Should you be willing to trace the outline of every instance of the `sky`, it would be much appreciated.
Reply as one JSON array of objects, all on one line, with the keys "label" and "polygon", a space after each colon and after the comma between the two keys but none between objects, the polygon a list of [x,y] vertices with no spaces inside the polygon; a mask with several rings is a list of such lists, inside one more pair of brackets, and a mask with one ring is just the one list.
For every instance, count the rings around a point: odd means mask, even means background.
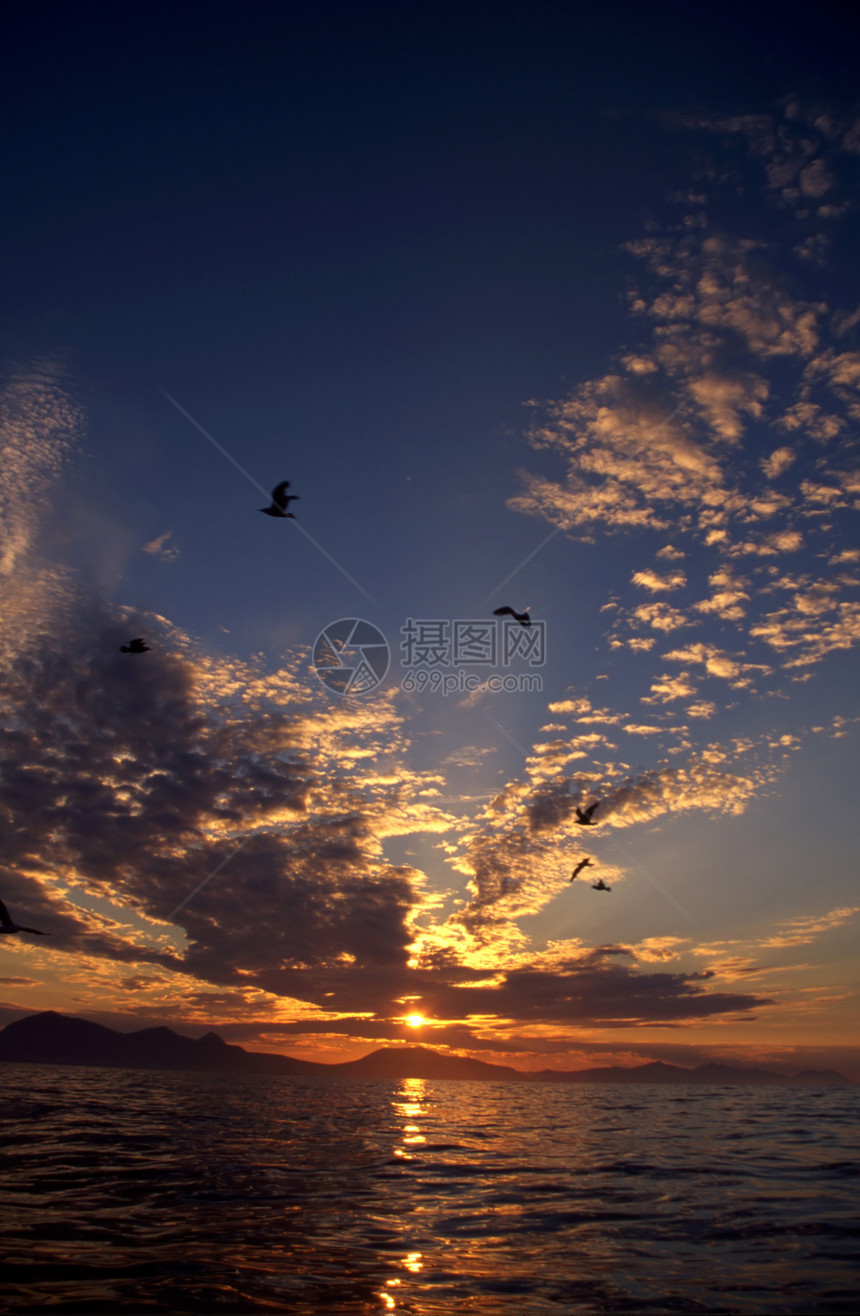
[{"label": "sky", "polygon": [[[4,21],[5,211],[2,354],[0,895],[17,919],[50,934],[6,936],[0,949],[0,1024],[49,1008],[128,1030],[158,1024],[313,1060],[346,1061],[383,1045],[419,1044],[530,1070],[660,1061],[841,1069],[858,1079],[856,816],[860,551],[856,529],[860,363],[860,116],[849,22],[837,6],[789,4],[715,15],[672,4],[583,13],[566,4],[146,6],[11,4]],[[259,516],[280,481],[290,480],[292,519]],[[529,610],[529,628],[494,609]],[[598,800],[591,828],[575,811]],[[119,651],[142,635],[146,654]]]}]

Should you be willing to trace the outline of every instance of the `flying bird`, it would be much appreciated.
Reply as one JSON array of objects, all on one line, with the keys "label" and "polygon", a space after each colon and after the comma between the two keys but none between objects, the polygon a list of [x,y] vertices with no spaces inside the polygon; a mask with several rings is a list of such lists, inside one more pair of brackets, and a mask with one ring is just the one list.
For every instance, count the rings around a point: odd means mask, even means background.
[{"label": "flying bird", "polygon": [[505,606],[494,610],[493,616],[499,616],[510,615],[524,626],[530,626],[531,622],[528,610],[522,613],[518,613],[510,607]]},{"label": "flying bird", "polygon": [[272,492],[272,502],[270,506],[258,510],[265,514],[275,517],[288,518],[294,518],[294,514],[286,510],[287,504],[291,501],[300,500],[300,496],[289,495],[285,492],[290,486],[290,481],[282,481]]},{"label": "flying bird", "polygon": [[596,883],[592,884],[592,889],[599,891],[611,891],[611,887],[605,884],[602,878]]},{"label": "flying bird", "polygon": [[581,861],[572,872],[570,880],[572,882],[585,867],[592,864],[590,857],[587,857]]},{"label": "flying bird", "polygon": [[33,928],[17,925],[12,919],[4,903],[0,899],[0,934],[12,934],[24,932],[32,933],[38,935],[50,935]]},{"label": "flying bird", "polygon": [[146,652],[150,650],[149,646],[145,643],[143,637],[138,637],[129,641],[127,645],[120,645],[120,652],[125,653],[132,653],[137,654]]},{"label": "flying bird", "polygon": [[599,801],[590,804],[587,809],[583,810],[577,805],[576,808],[576,823],[583,825],[597,825],[592,815],[599,805]]}]

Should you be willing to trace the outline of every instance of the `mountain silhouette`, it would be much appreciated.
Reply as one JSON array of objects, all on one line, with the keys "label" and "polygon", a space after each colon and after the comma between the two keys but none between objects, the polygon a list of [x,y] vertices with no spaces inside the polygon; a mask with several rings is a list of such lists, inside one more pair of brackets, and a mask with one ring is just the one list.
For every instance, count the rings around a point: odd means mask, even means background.
[{"label": "mountain silhouette", "polygon": [[686,1083],[719,1085],[732,1084],[770,1084],[795,1085],[799,1083],[820,1083],[824,1085],[854,1086],[853,1080],[835,1071],[805,1071],[804,1075],[790,1075],[762,1069],[712,1063],[689,1069],[658,1061],[632,1067],[609,1066],[575,1071],[543,1070],[537,1075],[544,1081],[588,1083],[642,1083],[659,1084]]},{"label": "mountain silhouette", "polygon": [[383,1078],[387,1079],[412,1078],[439,1079],[485,1079],[493,1081],[508,1081],[521,1080],[529,1076],[511,1067],[493,1064],[466,1057],[443,1055],[424,1047],[383,1048],[357,1060],[335,1064],[328,1067],[342,1077]]},{"label": "mountain silhouette", "polygon": [[128,1033],[121,1033],[97,1023],[48,1011],[14,1021],[0,1032],[0,1060],[21,1062],[138,1068],[191,1069],[282,1074],[308,1074],[327,1071],[331,1066],[279,1055],[247,1052],[241,1047],[227,1044],[213,1031],[198,1039],[187,1038],[166,1027],[155,1027]]},{"label": "mountain silhouette", "polygon": [[253,1052],[227,1043],[213,1031],[198,1039],[183,1036],[164,1026],[123,1033],[94,1022],[49,1011],[23,1017],[0,1030],[0,1062],[148,1069],[172,1069],[294,1076],[320,1075],[336,1079],[405,1079],[511,1081],[586,1083],[653,1083],[826,1085],[855,1086],[852,1080],[835,1070],[805,1071],[796,1075],[710,1063],[690,1070],[656,1061],[633,1067],[614,1066],[571,1071],[552,1070],[523,1071],[466,1057],[441,1054],[425,1047],[386,1047],[356,1060],[332,1064],[302,1060],[285,1055]]}]

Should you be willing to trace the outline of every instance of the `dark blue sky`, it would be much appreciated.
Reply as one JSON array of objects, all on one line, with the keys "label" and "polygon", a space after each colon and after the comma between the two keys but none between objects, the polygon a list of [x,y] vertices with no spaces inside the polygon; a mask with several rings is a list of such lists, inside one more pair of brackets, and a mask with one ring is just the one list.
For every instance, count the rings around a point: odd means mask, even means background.
[{"label": "dark blue sky", "polygon": [[524,380],[545,390],[599,353],[618,306],[607,304],[606,274],[622,241],[637,229],[677,174],[678,144],[659,130],[660,112],[706,106],[713,114],[759,108],[785,94],[841,96],[855,90],[845,22],[836,6],[766,5],[726,12],[722,22],[690,5],[629,6],[590,13],[570,5],[215,5],[168,6],[13,4],[8,8],[3,77],[9,152],[3,169],[11,194],[2,234],[11,276],[4,303],[18,325],[74,343],[95,367],[141,384],[169,369],[191,387],[224,376],[258,390],[285,368],[302,423],[319,410],[321,392],[344,421],[383,399],[401,423],[415,388],[452,397],[458,407],[504,373],[518,401]]},{"label": "dark blue sky", "polygon": [[[519,459],[520,406],[596,373],[629,332],[624,293],[634,263],[619,251],[664,206],[664,197],[696,163],[699,145],[664,127],[665,113],[705,106],[713,113],[758,109],[786,93],[839,95],[853,75],[837,13],[805,5],[758,6],[715,17],[683,4],[588,11],[569,5],[330,5],[121,6],[11,5],[2,90],[8,104],[10,205],[5,209],[7,351],[68,350],[97,397],[92,436],[110,448],[119,413],[130,410],[155,431],[180,430],[154,389],[165,386],[229,446],[254,444],[258,467],[280,479],[283,449],[294,483],[318,495],[336,468],[355,503],[331,508],[332,520],[348,532],[332,550],[339,558],[374,508],[401,542],[433,489],[448,546],[422,543],[421,554],[481,555]],[[189,435],[187,487],[215,499]],[[507,530],[514,559],[531,544],[531,526],[509,516]],[[366,570],[389,589],[384,554]]]}]

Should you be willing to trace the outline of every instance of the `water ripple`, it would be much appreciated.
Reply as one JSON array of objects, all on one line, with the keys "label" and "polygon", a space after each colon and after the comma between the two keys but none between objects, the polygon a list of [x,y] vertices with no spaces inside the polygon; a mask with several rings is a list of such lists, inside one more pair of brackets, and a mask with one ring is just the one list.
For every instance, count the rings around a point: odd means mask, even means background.
[{"label": "water ripple", "polygon": [[4,1261],[4,1310],[11,1312],[242,1312],[447,1314],[643,1312],[838,1313],[858,1310],[855,1190],[858,1096],[850,1089],[602,1089],[597,1110],[591,1088],[494,1084],[297,1080],[6,1065],[0,1068],[0,1248]]}]

